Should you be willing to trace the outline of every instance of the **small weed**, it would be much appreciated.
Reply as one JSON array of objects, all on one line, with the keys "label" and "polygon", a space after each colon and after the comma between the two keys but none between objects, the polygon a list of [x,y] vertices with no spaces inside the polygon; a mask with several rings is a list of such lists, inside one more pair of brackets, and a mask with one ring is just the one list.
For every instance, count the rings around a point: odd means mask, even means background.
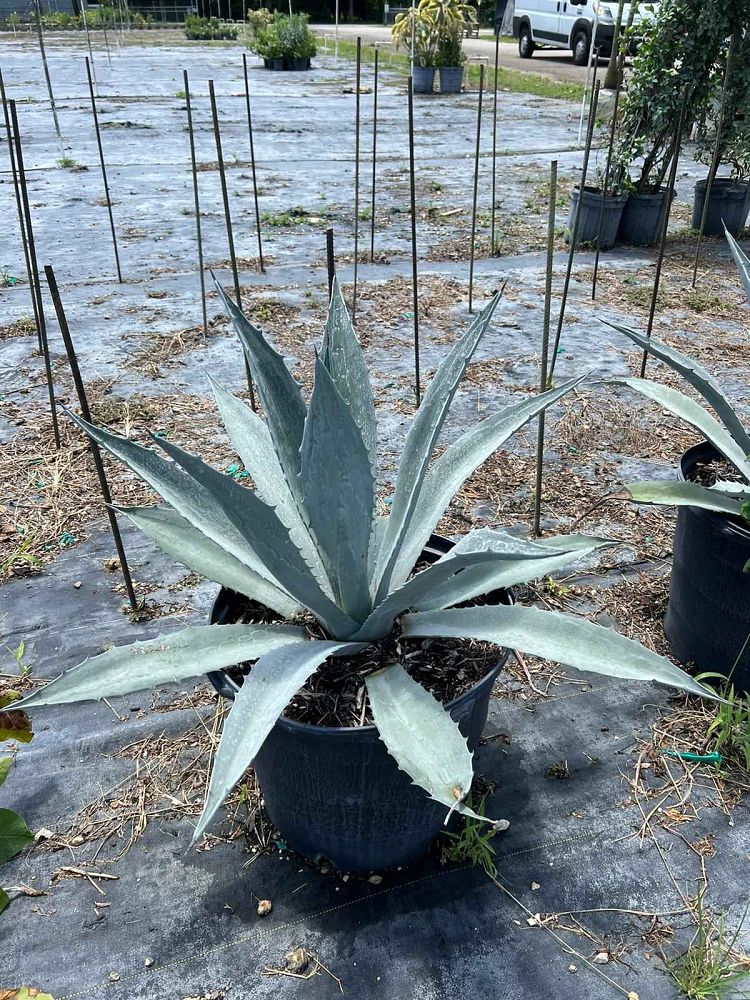
[{"label": "small weed", "polygon": [[549,766],[545,772],[545,776],[548,778],[558,780],[566,780],[570,778],[571,774],[567,760],[561,760]]},{"label": "small weed", "polygon": [[[468,817],[463,817],[463,828],[460,833],[445,832],[444,836],[451,842],[443,847],[443,859],[455,863],[466,862],[482,867],[493,879],[497,874],[495,859],[495,851],[491,842],[497,832],[492,826]],[[485,799],[483,798],[475,811],[481,816],[485,815]],[[472,808],[470,795],[467,800],[467,805]]]},{"label": "small weed", "polygon": [[685,298],[685,305],[696,313],[705,313],[721,315],[731,309],[731,303],[729,303],[719,295],[706,293],[697,288],[689,291]]},{"label": "small weed", "polygon": [[700,674],[700,680],[713,679],[721,679],[725,682],[721,692],[724,702],[717,703],[714,718],[708,727],[706,736],[713,739],[712,750],[726,757],[737,757],[747,770],[750,771],[750,697],[742,693],[736,693],[733,685],[720,675],[709,673]]},{"label": "small weed", "polygon": [[366,207],[359,210],[358,217],[360,221],[369,221],[371,218],[371,207]]},{"label": "small weed", "polygon": [[186,94],[184,90],[181,89],[176,91],[174,96],[178,99],[183,100],[186,98]]},{"label": "small weed", "polygon": [[719,921],[718,927],[714,926],[703,906],[703,892],[697,898],[695,911],[696,931],[686,951],[675,958],[665,960],[667,970],[675,983],[688,1000],[726,1000],[730,997],[748,996],[746,992],[739,992],[740,986],[748,981],[747,962],[735,952],[734,948],[741,925],[730,939],[725,933],[723,917]]},{"label": "small weed", "polygon": [[77,161],[73,158],[67,156],[63,156],[56,161],[59,168],[64,169],[75,169],[80,167]]},{"label": "small weed", "polygon": [[436,181],[430,181],[429,187],[432,192],[437,193],[443,190],[443,185]]},{"label": "small weed", "polygon": [[304,208],[297,206],[282,212],[261,213],[261,220],[271,227],[288,227],[296,225],[309,223],[310,219],[310,215]]}]

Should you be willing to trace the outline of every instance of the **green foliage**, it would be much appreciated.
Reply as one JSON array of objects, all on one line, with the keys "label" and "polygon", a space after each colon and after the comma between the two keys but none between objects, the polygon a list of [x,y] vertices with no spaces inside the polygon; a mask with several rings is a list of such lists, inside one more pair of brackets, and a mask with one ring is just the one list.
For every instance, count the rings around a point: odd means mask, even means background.
[{"label": "green foliage", "polygon": [[729,53],[722,53],[723,58],[713,66],[709,81],[709,98],[706,102],[698,122],[696,158],[708,166],[712,163],[718,138],[718,164],[731,164],[733,176],[744,177],[750,174],[750,9],[746,12],[745,33],[735,30],[735,43],[733,47],[723,113],[720,113],[725,74],[725,66]]},{"label": "green foliage", "polygon": [[746,770],[750,771],[750,698],[745,692],[736,693],[733,685],[717,674],[701,674],[701,680],[715,679],[723,682],[721,693],[723,701],[717,703],[714,717],[707,730],[707,735],[712,741],[712,750],[726,757],[734,756],[741,761]]},{"label": "green foliage", "polygon": [[460,0],[420,0],[419,4],[396,16],[392,30],[392,39],[395,47],[411,53],[413,39],[416,64],[424,67],[441,66],[461,66],[466,60],[461,47],[466,23],[475,23],[477,17],[475,7]]},{"label": "green foliage", "polygon": [[[463,816],[461,832],[457,833],[445,831],[444,836],[449,841],[443,848],[443,859],[455,863],[466,863],[483,868],[492,878],[496,877],[495,851],[492,842],[498,831],[481,820],[485,817],[485,799],[482,799],[477,808],[478,820],[468,816]],[[471,806],[471,794],[466,803]]]},{"label": "green foliage", "polygon": [[235,40],[239,29],[233,25],[227,24],[214,17],[209,18],[189,15],[184,19],[186,36],[189,40]]},{"label": "green foliage", "polygon": [[684,953],[666,962],[668,972],[674,982],[688,1000],[728,1000],[748,995],[745,991],[749,975],[740,955],[736,955],[734,950],[740,928],[731,936],[726,933],[723,916],[719,920],[718,927],[713,923],[704,906],[704,890],[697,897],[694,916],[696,928],[693,938]]},{"label": "green foliage", "polygon": [[247,11],[247,22],[254,33],[270,24],[273,19],[273,13],[267,8],[261,7],[257,9]]},{"label": "green foliage", "polygon": [[[158,491],[170,507],[125,511],[154,541],[186,565],[276,611],[290,624],[206,625],[101,653],[24,698],[21,708],[106,697],[254,660],[225,723],[196,837],[203,832],[233,785],[238,781],[294,693],[314,671],[335,671],[336,656],[354,656],[371,643],[392,642],[397,618],[403,635],[475,638],[616,677],[659,681],[699,694],[706,690],[672,663],[615,632],[584,619],[517,607],[460,607],[466,600],[546,574],[610,542],[577,534],[531,542],[503,530],[481,529],[470,533],[430,567],[414,572],[424,545],[462,484],[513,434],[580,383],[584,375],[537,396],[522,398],[465,431],[435,460],[439,438],[462,377],[499,303],[497,293],[448,351],[428,387],[406,437],[388,517],[381,517],[376,502],[378,428],[368,369],[338,285],[335,281],[309,407],[283,358],[216,283],[220,299],[232,321],[253,374],[263,418],[214,382],[217,407],[248,478],[240,482],[208,465],[165,438],[153,436],[154,450],[68,415],[96,441]],[[472,758],[464,737],[444,707],[408,674],[395,651],[395,662],[365,678],[375,723],[388,750],[400,767],[446,809],[481,819],[465,802],[472,781]]]},{"label": "green foliage", "polygon": [[317,50],[315,39],[308,26],[309,17],[304,14],[283,15],[277,12],[270,21],[257,27],[253,38],[249,44],[250,49],[264,59],[307,59],[315,57]]},{"label": "green foliage", "polygon": [[78,162],[74,158],[67,156],[63,156],[56,161],[59,168],[64,169],[74,169],[79,166]]}]

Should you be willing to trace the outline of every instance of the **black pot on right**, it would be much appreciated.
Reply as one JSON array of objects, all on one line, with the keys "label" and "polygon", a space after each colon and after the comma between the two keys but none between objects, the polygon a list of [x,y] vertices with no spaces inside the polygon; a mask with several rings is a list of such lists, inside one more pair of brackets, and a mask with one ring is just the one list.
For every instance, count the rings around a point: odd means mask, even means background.
[{"label": "black pot on right", "polygon": [[636,246],[650,245],[656,242],[660,235],[667,206],[667,188],[663,187],[658,192],[644,193],[629,192],[622,214],[617,235],[618,242]]},{"label": "black pot on right", "polygon": [[[750,630],[750,574],[742,571],[750,557],[750,529],[740,520],[698,507],[678,507],[668,605],[664,623],[664,631],[674,655],[685,664],[691,663],[700,671],[712,671],[730,677],[736,691],[750,691],[750,642],[746,643]],[[696,465],[717,459],[720,455],[710,443],[704,442],[688,450],[680,459],[679,478],[690,482]]]},{"label": "black pot on right", "polygon": [[[711,236],[724,236],[724,224],[732,237],[738,237],[744,227],[750,208],[750,181],[716,176],[711,187],[703,234]],[[696,181],[695,189],[692,222],[693,229],[699,229],[704,207],[707,179]]]}]

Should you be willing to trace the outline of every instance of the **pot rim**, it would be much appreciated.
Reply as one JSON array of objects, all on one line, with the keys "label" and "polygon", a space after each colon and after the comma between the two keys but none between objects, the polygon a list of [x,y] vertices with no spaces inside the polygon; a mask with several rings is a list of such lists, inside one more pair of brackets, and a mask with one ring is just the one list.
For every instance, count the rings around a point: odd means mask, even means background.
[{"label": "pot rim", "polygon": [[[333,735],[344,735],[365,734],[370,735],[377,732],[377,727],[373,724],[354,727],[327,727],[292,720],[280,715],[274,724],[290,732],[309,733],[315,732]],[[463,704],[468,700],[476,696],[477,691],[487,684],[492,684],[500,671],[505,665],[512,651],[509,647],[500,647],[500,652],[496,664],[478,681],[464,693],[442,706],[448,711]],[[224,670],[209,671],[206,675],[221,697],[222,693],[213,677],[220,677],[226,687],[233,689],[233,694],[237,693],[240,689]],[[225,594],[234,593],[222,585],[210,607],[209,622],[213,624],[218,616],[217,607]],[[431,545],[440,550],[446,545],[446,552],[453,544],[449,539],[433,534],[426,545],[424,551]],[[512,605],[514,601],[512,590],[507,587],[491,592],[498,595],[498,603],[506,603]]]},{"label": "pot rim", "polygon": [[[680,481],[692,482],[688,475],[698,461],[713,457],[723,458],[724,457],[715,446],[705,439],[686,450],[680,458],[677,469],[677,474]],[[745,544],[750,544],[750,528],[738,523],[729,515],[699,507],[686,505],[695,515],[704,517],[708,520],[721,524],[724,530],[737,535]]]}]

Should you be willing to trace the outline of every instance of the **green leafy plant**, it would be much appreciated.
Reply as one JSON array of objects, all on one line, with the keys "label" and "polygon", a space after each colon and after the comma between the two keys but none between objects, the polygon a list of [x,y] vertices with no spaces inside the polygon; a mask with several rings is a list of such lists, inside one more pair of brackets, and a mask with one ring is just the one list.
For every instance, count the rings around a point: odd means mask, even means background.
[{"label": "green leafy plant", "polygon": [[750,5],[748,5],[745,33],[735,30],[735,43],[731,50],[731,61],[723,110],[721,108],[725,74],[725,60],[730,57],[727,51],[722,61],[716,63],[711,74],[709,84],[709,97],[705,104],[697,129],[696,159],[711,166],[718,146],[717,164],[731,164],[733,177],[742,178],[750,174],[750,29]]},{"label": "green leafy plant", "polygon": [[[25,822],[16,812],[8,808],[0,807],[0,864],[7,862],[17,855],[34,837]],[[19,697],[15,692],[0,693],[0,741],[12,739],[28,742],[32,736],[31,729],[25,714],[19,711],[2,711]],[[13,765],[13,757],[5,755],[0,757],[0,788],[4,784]],[[9,905],[10,898],[4,888],[0,887],[0,913]]]},{"label": "green leafy plant", "polygon": [[308,59],[316,56],[317,48],[315,40],[308,26],[308,16],[303,14],[285,15],[276,12],[271,21],[257,28],[248,47],[264,59]]},{"label": "green leafy plant", "polygon": [[[685,379],[703,398],[713,412],[676,389],[643,378],[626,378],[610,380],[614,384],[629,387],[687,422],[700,432],[735,469],[741,478],[741,482],[720,480],[709,487],[694,482],[646,481],[626,487],[636,502],[700,507],[733,516],[746,518],[750,505],[750,436],[727,398],[716,381],[699,362],[671,347],[625,326],[609,324],[644,350],[666,364]],[[737,264],[745,291],[750,302],[750,261],[733,238],[727,233],[730,248]]]},{"label": "green leafy plant", "polygon": [[[443,859],[456,863],[467,862],[472,865],[482,867],[492,878],[498,874],[495,862],[495,852],[492,841],[497,832],[494,827],[465,815],[461,821],[463,825],[459,833],[445,831],[444,836],[448,841],[443,851]],[[485,803],[483,799],[477,807],[477,812],[480,817],[485,817]],[[471,796],[466,802],[471,807]]]},{"label": "green leafy plant", "polygon": [[[658,681],[698,694],[710,693],[676,665],[622,635],[580,617],[503,604],[464,605],[497,589],[527,582],[611,543],[604,538],[570,535],[529,542],[503,530],[473,530],[430,567],[414,571],[425,545],[455,494],[468,477],[516,431],[582,382],[585,374],[539,395],[517,401],[465,431],[431,463],[438,439],[461,378],[498,306],[497,293],[451,348],[428,387],[407,434],[388,516],[377,515],[377,423],[369,374],[339,288],[335,283],[308,407],[282,358],[217,284],[217,291],[242,343],[253,374],[265,421],[212,379],[218,410],[254,488],[247,488],[166,439],[154,436],[155,451],[68,414],[87,434],[157,490],[170,506],[121,510],[156,544],[193,570],[275,611],[284,621],[278,624],[230,624],[193,627],[93,656],[22,700],[24,708],[109,697],[254,660],[235,698],[214,761],[205,806],[193,836],[199,839],[299,688],[318,670],[335,675],[337,656],[356,657],[374,645],[385,655],[399,636],[472,639],[515,648],[588,671],[629,679]],[[472,757],[464,737],[447,711],[389,651],[386,668],[373,670],[368,654],[362,658],[363,677],[375,725],[398,766],[450,813],[454,810],[482,820],[465,802],[473,779]]]},{"label": "green leafy plant", "polygon": [[235,40],[239,29],[233,25],[227,24],[214,17],[209,18],[189,15],[184,18],[186,37],[191,40]]},{"label": "green leafy plant", "polygon": [[439,36],[435,24],[426,12],[430,0],[421,0],[417,7],[410,7],[404,12],[397,14],[394,20],[391,35],[395,48],[411,53],[413,40],[415,64],[421,67],[437,67],[437,52],[439,41]]},{"label": "green leafy plant", "polygon": [[738,956],[735,950],[742,922],[732,936],[727,934],[723,916],[719,920],[718,926],[712,921],[704,905],[705,890],[701,890],[696,900],[694,915],[696,929],[692,939],[684,953],[665,961],[667,970],[675,983],[688,1000],[728,1000],[745,996],[749,974],[742,956]]}]

